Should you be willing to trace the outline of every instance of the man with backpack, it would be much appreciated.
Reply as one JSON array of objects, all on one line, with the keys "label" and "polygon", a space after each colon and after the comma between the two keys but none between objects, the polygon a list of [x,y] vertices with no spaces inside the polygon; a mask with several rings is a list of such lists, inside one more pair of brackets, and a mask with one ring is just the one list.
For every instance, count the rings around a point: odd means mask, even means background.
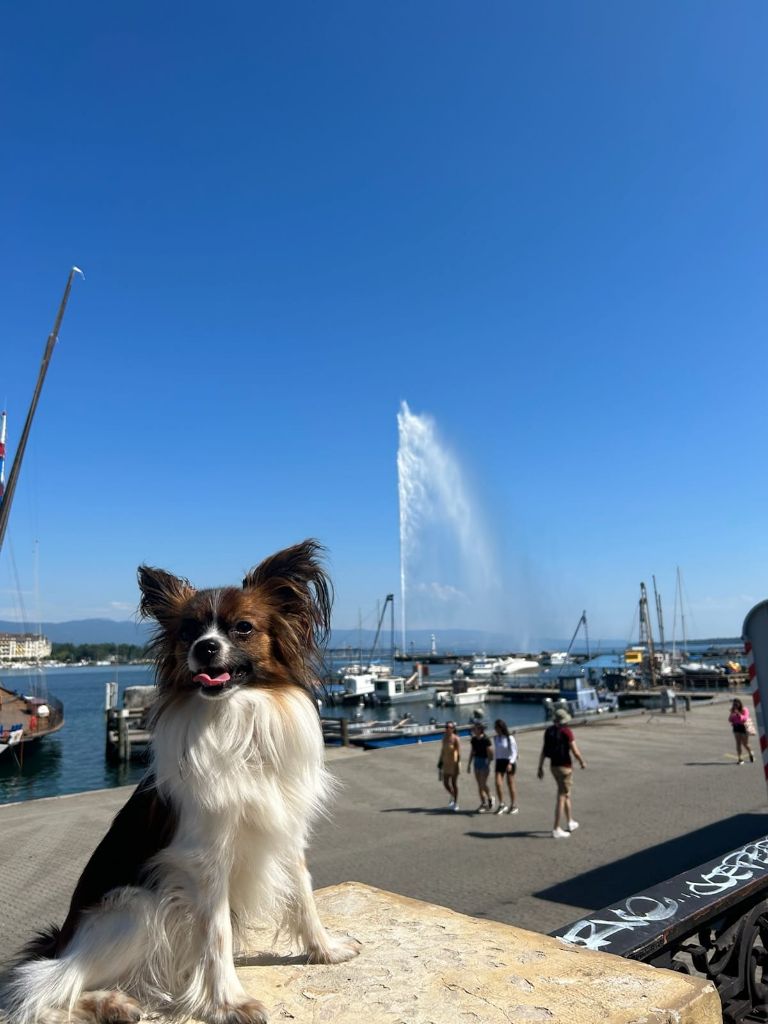
[{"label": "man with backpack", "polygon": [[[570,716],[564,708],[557,708],[553,716],[554,722],[545,730],[543,745],[538,768],[538,779],[544,778],[544,760],[549,757],[551,770],[557,784],[557,798],[552,836],[557,839],[569,838],[571,833],[579,827],[577,821],[573,820],[572,813],[571,791],[573,778],[572,757],[576,758],[582,769],[586,769],[586,764],[576,744],[573,731],[564,724],[570,720]],[[560,828],[561,817],[567,828]]]}]

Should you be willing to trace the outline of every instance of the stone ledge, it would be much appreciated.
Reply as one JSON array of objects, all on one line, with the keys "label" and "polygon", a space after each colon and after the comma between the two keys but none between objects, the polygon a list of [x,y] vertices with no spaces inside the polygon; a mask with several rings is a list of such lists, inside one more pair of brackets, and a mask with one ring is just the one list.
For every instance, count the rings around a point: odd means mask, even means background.
[{"label": "stone ledge", "polygon": [[[238,971],[247,991],[268,1005],[271,1023],[322,1024],[527,1024],[722,1024],[721,1004],[713,986],[703,980],[563,943],[553,938],[495,922],[473,918],[440,907],[351,882],[316,892],[321,917],[332,932],[353,935],[365,944],[359,958],[336,966],[306,965],[289,956],[267,953],[241,959]],[[253,949],[271,950],[273,933],[265,928],[254,934]]]}]

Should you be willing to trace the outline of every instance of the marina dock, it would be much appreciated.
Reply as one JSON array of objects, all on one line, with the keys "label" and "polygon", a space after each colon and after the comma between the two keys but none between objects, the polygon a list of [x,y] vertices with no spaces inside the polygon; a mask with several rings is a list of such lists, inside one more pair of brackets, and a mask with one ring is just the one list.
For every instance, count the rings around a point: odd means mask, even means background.
[{"label": "marina dock", "polygon": [[[587,771],[576,771],[573,810],[582,827],[565,842],[551,839],[555,787],[551,777],[535,778],[542,730],[520,732],[519,813],[516,817],[472,813],[479,803],[473,777],[464,771],[469,745],[464,741],[459,813],[447,811],[447,794],[437,779],[437,743],[425,743],[372,751],[328,749],[329,766],[342,785],[330,818],[319,823],[310,850],[310,865],[316,887],[354,880],[481,917],[547,933],[576,919],[587,909],[597,909],[768,832],[766,788],[759,764],[737,767],[726,700],[674,714],[638,713],[624,718],[594,721],[576,728],[576,739],[587,761]],[[3,836],[4,866],[0,881],[5,926],[0,933],[0,959],[8,956],[39,927],[63,919],[73,887],[86,860],[131,790],[123,788],[0,806],[0,832]]]}]

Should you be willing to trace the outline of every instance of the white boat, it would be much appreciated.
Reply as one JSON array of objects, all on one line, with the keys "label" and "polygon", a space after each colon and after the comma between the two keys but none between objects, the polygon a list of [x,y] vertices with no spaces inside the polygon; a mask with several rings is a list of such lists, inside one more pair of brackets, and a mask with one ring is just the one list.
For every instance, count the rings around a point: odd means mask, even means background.
[{"label": "white boat", "polygon": [[720,666],[715,664],[702,662],[685,662],[680,665],[681,672],[687,675],[695,675],[720,676],[724,674],[724,669]]},{"label": "white boat", "polygon": [[489,690],[489,686],[482,684],[467,686],[464,690],[452,691],[443,691],[437,694],[435,699],[436,703],[449,706],[462,706],[475,703],[481,703],[486,700]]},{"label": "white boat", "polygon": [[400,676],[391,676],[378,679],[375,682],[374,700],[376,704],[386,705],[395,703],[423,701],[427,700],[434,696],[434,687],[422,687],[418,685],[409,685],[410,681]]},{"label": "white boat", "polygon": [[374,693],[376,678],[371,672],[351,672],[343,674],[340,678],[340,682],[344,689],[344,699],[354,700],[358,698],[363,698]]},{"label": "white boat", "polygon": [[354,675],[369,674],[373,676],[380,677],[387,676],[392,674],[392,668],[388,665],[380,663],[371,663],[364,665],[357,663],[352,663],[337,670],[337,676],[342,677],[348,675]]},{"label": "white boat", "polygon": [[541,663],[546,665],[557,666],[566,664],[569,659],[569,654],[565,651],[555,651],[551,652],[543,652],[541,658]]},{"label": "white boat", "polygon": [[454,674],[456,678],[461,678],[465,675],[469,675],[474,679],[491,679],[503,666],[505,659],[494,657],[474,656],[470,662],[464,663],[458,668]]},{"label": "white boat", "polygon": [[505,659],[501,659],[501,664],[495,675],[502,677],[513,675],[520,673],[531,673],[540,671],[540,664],[536,661],[519,657],[510,657]]}]

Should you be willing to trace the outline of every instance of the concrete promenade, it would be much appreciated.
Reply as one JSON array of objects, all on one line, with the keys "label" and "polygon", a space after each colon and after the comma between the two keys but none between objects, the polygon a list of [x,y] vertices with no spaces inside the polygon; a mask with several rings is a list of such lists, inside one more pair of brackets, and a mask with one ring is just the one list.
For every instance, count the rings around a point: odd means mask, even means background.
[{"label": "concrete promenade", "polygon": [[[342,785],[331,819],[319,825],[309,858],[316,887],[354,880],[478,916],[545,933],[626,895],[708,860],[768,832],[766,787],[759,764],[736,767],[734,742],[727,721],[728,703],[720,703],[673,715],[644,715],[593,723],[576,729],[577,741],[587,761],[587,771],[576,770],[573,810],[582,827],[567,840],[551,839],[555,786],[550,775],[540,782],[535,775],[542,733],[520,733],[519,814],[512,817],[473,814],[478,802],[475,780],[464,771],[469,744],[464,740],[459,813],[448,812],[447,795],[437,780],[438,742],[369,752],[329,750],[330,767]],[[10,954],[38,928],[51,921],[61,921],[80,870],[130,790],[117,789],[0,807],[0,898],[3,926],[0,930],[0,959]],[[503,706],[490,705],[490,714],[503,713]]]}]

